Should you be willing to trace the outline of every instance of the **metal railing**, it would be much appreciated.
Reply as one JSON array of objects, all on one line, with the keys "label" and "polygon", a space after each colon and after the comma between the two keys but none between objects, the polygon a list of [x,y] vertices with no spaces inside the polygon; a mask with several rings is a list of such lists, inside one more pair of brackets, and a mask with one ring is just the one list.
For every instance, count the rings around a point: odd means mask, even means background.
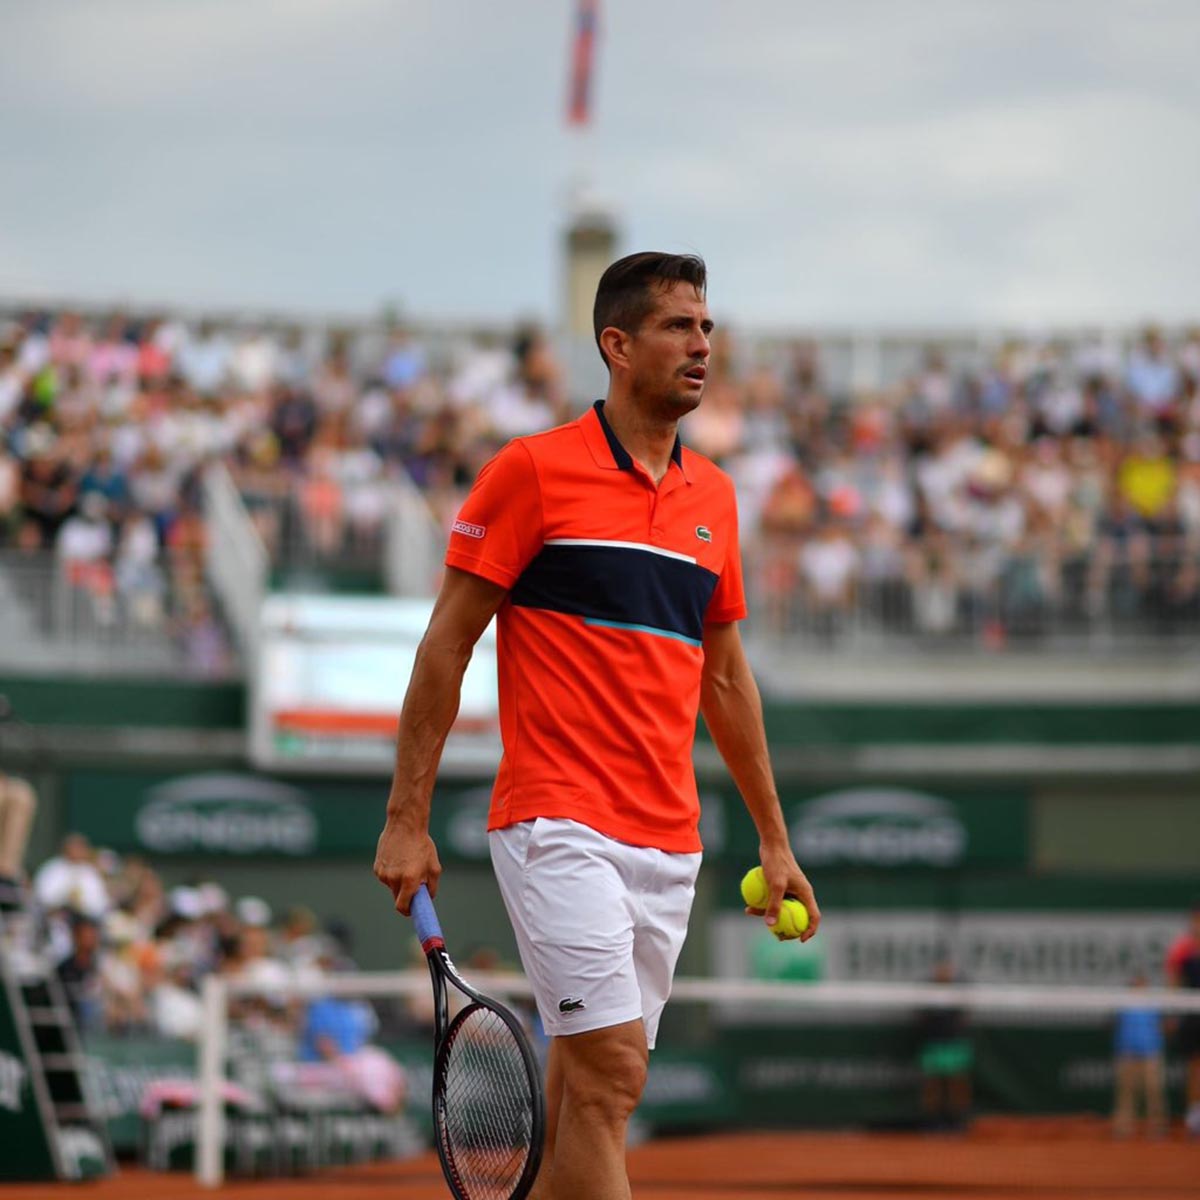
[{"label": "metal railing", "polygon": [[49,552],[0,551],[0,669],[41,674],[60,672],[201,678],[226,677],[236,670],[221,624],[212,610],[180,614],[172,598],[168,573],[162,571],[154,582],[130,586],[108,562],[68,563]]},{"label": "metal railing", "polygon": [[389,493],[386,523],[386,540],[384,556],[384,571],[389,593],[403,597],[426,597],[434,594],[441,569],[445,536],[426,498],[406,475],[394,483]]},{"label": "metal railing", "polygon": [[260,611],[269,581],[270,562],[268,552],[258,531],[250,517],[227,469],[223,464],[215,463],[206,470],[203,482],[204,512],[209,528],[209,539],[205,565],[208,578],[221,603],[236,636],[241,654],[251,662],[257,652]]},{"label": "metal railing", "polygon": [[[399,596],[429,596],[436,590],[445,536],[425,496],[404,473],[358,485],[343,486],[326,476],[282,478],[269,488],[245,479],[239,489],[232,483],[244,518],[238,524],[251,531],[275,580],[286,587],[303,586],[312,590],[386,590]],[[227,510],[226,488],[221,484],[221,500]],[[223,467],[213,472],[229,479]]]},{"label": "metal railing", "polygon": [[993,652],[1019,648],[1072,651],[1106,648],[1200,646],[1200,551],[1133,557],[1106,543],[1064,556],[973,548],[946,555],[931,567],[918,548],[890,570],[872,572],[860,565],[837,586],[805,576],[800,544],[752,539],[743,549],[751,628],[760,639],[848,651],[970,649]]},{"label": "metal railing", "polygon": [[[907,568],[869,576],[858,570],[843,588],[824,594],[801,571],[799,545],[750,539],[743,551],[750,615],[746,626],[761,644],[800,649],[828,649],[852,655],[948,651],[990,653],[1025,650],[1072,653],[1126,649],[1200,653],[1200,554],[1155,555],[1134,561],[1101,544],[1087,553],[1046,560],[1020,553],[993,559],[984,572],[976,559],[957,559],[942,573]],[[208,574],[220,608],[211,605],[199,626],[173,593],[169,568],[162,571],[157,589],[128,589],[108,563],[69,564],[52,554],[0,551],[0,669],[45,673],[57,671],[202,678],[228,676],[240,669],[215,613],[221,612],[233,628],[245,662],[252,662],[261,601],[266,592],[266,551],[246,527],[226,514],[211,527]],[[405,516],[392,515],[382,526],[372,562],[400,594],[433,594],[443,541],[427,511],[410,503]],[[239,499],[214,480],[217,511]]]}]

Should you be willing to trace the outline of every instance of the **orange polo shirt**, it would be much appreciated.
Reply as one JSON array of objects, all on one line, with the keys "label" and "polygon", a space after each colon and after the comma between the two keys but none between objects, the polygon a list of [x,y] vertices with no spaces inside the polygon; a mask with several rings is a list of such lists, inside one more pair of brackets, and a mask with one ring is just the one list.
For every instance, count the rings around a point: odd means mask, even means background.
[{"label": "orange polo shirt", "polygon": [[701,682],[703,626],[746,616],[733,484],[713,463],[676,443],[669,468],[660,485],[624,449],[604,418],[602,400],[575,422],[511,442],[483,467],[452,529],[446,563],[511,589],[497,614],[500,725],[504,750],[493,792],[488,828],[495,829],[541,816],[574,819],[620,841],[676,852],[699,851],[699,807],[692,758]]}]

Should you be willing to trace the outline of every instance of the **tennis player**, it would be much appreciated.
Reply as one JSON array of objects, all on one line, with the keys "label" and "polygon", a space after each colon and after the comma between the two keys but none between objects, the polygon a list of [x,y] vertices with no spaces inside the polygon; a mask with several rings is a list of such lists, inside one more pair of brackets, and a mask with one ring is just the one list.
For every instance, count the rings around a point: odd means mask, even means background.
[{"label": "tennis player", "polygon": [[445,579],[415,663],[400,720],[396,768],[374,869],[404,914],[422,881],[435,893],[442,866],[428,831],[430,800],[442,747],[457,712],[461,681],[476,641],[497,613],[500,721],[504,751],[493,793],[488,826],[494,868],[550,1043],[546,1156],[533,1196],[541,1200],[608,1200],[631,1195],[625,1165],[625,1127],[643,1092],[648,1060],[686,930],[701,854],[692,749],[699,709],[759,831],[761,861],[771,894],[764,918],[773,923],[785,892],[798,896],[810,913],[807,941],[821,920],[812,889],[790,849],[768,757],[759,696],[736,625],[746,615],[733,485],[715,465],[681,445],[677,423],[702,402],[713,325],[706,303],[706,267],[698,257],[642,252],[612,263],[599,282],[594,311],[595,337],[611,377],[607,396],[573,423],[511,442],[483,468],[451,531]]}]

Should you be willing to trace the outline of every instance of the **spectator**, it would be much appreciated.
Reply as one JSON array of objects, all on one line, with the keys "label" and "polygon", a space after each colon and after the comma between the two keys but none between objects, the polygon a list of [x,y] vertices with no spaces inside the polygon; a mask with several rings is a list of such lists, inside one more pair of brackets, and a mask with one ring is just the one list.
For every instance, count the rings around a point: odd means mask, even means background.
[{"label": "spectator", "polygon": [[113,578],[109,560],[113,544],[112,526],[107,518],[107,502],[100,492],[90,492],[84,496],[78,512],[63,524],[57,535],[56,548],[67,581],[74,587],[91,596],[96,615],[102,624],[111,624],[114,615],[113,598]]},{"label": "spectator", "polygon": [[17,459],[0,445],[0,545],[5,544],[19,520],[22,477],[21,469]]},{"label": "spectator", "polygon": [[141,985],[149,1027],[160,1037],[193,1041],[200,1035],[203,1019],[202,1003],[191,984],[193,965],[175,949],[156,944],[141,946],[138,962]]},{"label": "spectator", "polygon": [[17,408],[21,401],[25,389],[27,376],[18,360],[14,341],[0,335],[0,428]]},{"label": "spectator", "polygon": [[81,911],[74,911],[70,919],[71,945],[69,953],[57,964],[56,971],[78,1028],[85,1033],[102,1029],[105,1012],[102,980],[100,970],[100,925],[96,918]]},{"label": "spectator", "polygon": [[308,907],[296,906],[288,910],[280,930],[279,943],[280,958],[295,971],[303,971],[313,966],[327,949],[320,935],[317,917]]},{"label": "spectator", "polygon": [[336,997],[321,997],[306,1006],[300,1037],[299,1054],[301,1061],[314,1062],[335,1060],[344,1055],[353,1054],[367,1044],[377,1026],[373,1012],[365,1002]]},{"label": "spectator", "polygon": [[854,599],[860,568],[860,557],[844,527],[838,524],[829,523],[822,526],[814,537],[805,544],[800,555],[801,576],[810,609],[819,616],[827,615],[834,618],[839,618],[849,613]]},{"label": "spectator", "polygon": [[108,521],[108,503],[100,492],[88,492],[75,515],[67,518],[59,532],[55,547],[68,570],[74,565],[92,565],[105,562],[113,549],[113,528]]},{"label": "spectator", "polygon": [[[322,1064],[327,1070],[323,1072],[298,1072],[297,1080],[339,1084],[380,1112],[396,1112],[402,1106],[407,1090],[404,1072],[389,1054],[369,1044],[379,1025],[369,1005],[363,1001],[327,996],[318,998],[307,1005],[302,1018],[298,1057],[301,1064]],[[318,959],[318,967],[325,974],[333,973],[334,967],[333,955],[326,953]]]},{"label": "spectator", "polygon": [[47,428],[34,426],[25,445],[29,456],[25,464],[20,491],[20,499],[23,512],[40,530],[40,545],[47,548],[53,546],[59,530],[74,508],[78,492],[77,480],[68,462],[53,450],[54,437]]},{"label": "spectator", "polygon": [[[922,1107],[930,1129],[961,1130],[967,1121],[972,1099],[971,1073],[973,1064],[973,1051],[968,1035],[965,1009],[940,1005],[924,1010],[918,1017],[918,1032],[920,1043],[919,1063],[923,1079]],[[930,981],[935,984],[948,985],[957,982],[953,965],[944,959],[935,966]]]},{"label": "spectator", "polygon": [[103,926],[104,949],[98,958],[104,1008],[104,1023],[107,1030],[125,1032],[143,1029],[147,1023],[147,1013],[139,963],[144,947],[138,922],[127,913],[114,908],[108,915]]},{"label": "spectator", "polygon": [[237,958],[233,976],[237,981],[251,986],[270,998],[270,1003],[281,1007],[285,1004],[287,990],[292,980],[292,974],[287,965],[272,953],[269,930],[264,925],[248,924],[243,926],[239,941]]},{"label": "spectator", "polygon": [[230,358],[228,344],[212,322],[202,322],[195,337],[182,345],[178,356],[179,366],[183,377],[191,387],[201,394],[215,394],[226,382]]},{"label": "spectator", "polygon": [[[1114,1112],[1114,1132],[1117,1137],[1128,1137],[1135,1133],[1139,1100],[1143,1108],[1150,1136],[1161,1137],[1167,1132],[1163,1025],[1161,1013],[1156,1009],[1138,1006],[1124,1009],[1117,1014],[1114,1047],[1115,1055],[1116,1089]],[[1143,989],[1149,985],[1144,973],[1131,980],[1131,987]]]},{"label": "spectator", "polygon": [[561,382],[558,367],[543,336],[533,329],[520,332],[514,346],[515,371],[512,379],[492,392],[484,406],[490,430],[497,440],[503,442],[511,438],[539,432],[554,425],[562,412]]},{"label": "spectator", "polygon": [[103,875],[95,865],[92,848],[86,837],[77,833],[69,833],[64,839],[58,856],[47,860],[35,874],[33,883],[34,895],[44,909],[51,912],[71,910],[97,921],[103,918],[112,905]]},{"label": "spectator", "polygon": [[415,387],[425,376],[427,367],[424,351],[414,340],[410,331],[403,326],[397,326],[391,333],[389,346],[383,368],[383,380],[387,387],[395,391],[407,391]]},{"label": "spectator", "polygon": [[110,448],[105,444],[94,454],[91,464],[80,479],[79,492],[81,498],[85,498],[90,494],[98,494],[103,498],[111,512],[119,518],[123,514],[130,500],[129,484],[125,471],[115,462]]},{"label": "spectator", "polygon": [[1175,494],[1177,477],[1175,463],[1167,453],[1162,438],[1145,432],[1120,464],[1118,480],[1122,496],[1142,518],[1153,520],[1162,514]]},{"label": "spectator", "polygon": [[[1190,1013],[1180,1018],[1176,1034],[1175,1050],[1186,1064],[1186,1100],[1185,1123],[1189,1134],[1200,1137],[1200,1014]],[[1169,984],[1173,987],[1194,990],[1200,989],[1200,899],[1192,905],[1188,929],[1176,939],[1169,949],[1166,961],[1166,973]]]},{"label": "spectator", "polygon": [[136,626],[157,627],[162,623],[165,597],[165,580],[159,564],[159,541],[152,521],[146,515],[134,514],[127,517],[121,525],[116,555],[114,576],[117,593]]},{"label": "spectator", "polygon": [[[1142,623],[1168,635],[1186,630],[1200,592],[1200,335],[1193,330],[1175,343],[1149,329],[1126,354],[1117,339],[1091,335],[1071,350],[1055,342],[1014,341],[974,359],[930,345],[915,372],[867,395],[833,391],[812,343],[765,344],[748,354],[726,332],[714,342],[705,403],[683,428],[686,438],[728,464],[738,489],[748,577],[765,595],[751,607],[760,626],[786,633],[815,602],[818,630],[832,630],[830,611],[870,603],[862,618],[879,629],[977,636],[997,646],[1014,636],[1040,634],[1055,613],[1083,622]],[[112,620],[171,631],[201,670],[224,669],[210,603],[202,596],[205,541],[194,488],[200,468],[215,458],[227,462],[271,553],[303,556],[300,566],[375,563],[390,483],[405,472],[424,492],[439,522],[448,523],[483,460],[507,437],[538,431],[569,416],[561,367],[540,331],[521,328],[507,346],[495,333],[455,340],[436,354],[413,329],[321,331],[246,323],[238,329],[108,312],[96,318],[65,312],[21,315],[0,328],[0,544],[29,555],[55,546],[64,525],[80,516],[92,538],[96,522],[83,511],[88,496],[103,495],[112,532],[107,552],[95,540],[91,561],[116,575]],[[835,542],[860,587],[833,605],[812,593],[812,561],[826,541]],[[148,519],[171,568],[153,561],[144,525]],[[892,580],[886,612],[874,605],[880,578]],[[896,551],[906,565],[896,582]]]},{"label": "spectator", "polygon": [[1150,416],[1161,416],[1169,410],[1176,399],[1179,385],[1179,371],[1168,355],[1162,335],[1158,330],[1151,328],[1144,333],[1140,347],[1131,357],[1127,375],[1127,384],[1141,409]]}]

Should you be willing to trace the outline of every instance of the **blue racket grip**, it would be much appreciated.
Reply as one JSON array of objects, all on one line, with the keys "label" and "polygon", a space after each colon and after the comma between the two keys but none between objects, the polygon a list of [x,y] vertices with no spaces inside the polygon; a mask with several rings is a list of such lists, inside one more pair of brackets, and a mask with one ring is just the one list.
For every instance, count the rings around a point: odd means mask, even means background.
[{"label": "blue racket grip", "polygon": [[411,904],[411,914],[419,941],[425,946],[432,938],[444,944],[442,931],[432,901],[425,884],[421,884],[413,896]]}]

